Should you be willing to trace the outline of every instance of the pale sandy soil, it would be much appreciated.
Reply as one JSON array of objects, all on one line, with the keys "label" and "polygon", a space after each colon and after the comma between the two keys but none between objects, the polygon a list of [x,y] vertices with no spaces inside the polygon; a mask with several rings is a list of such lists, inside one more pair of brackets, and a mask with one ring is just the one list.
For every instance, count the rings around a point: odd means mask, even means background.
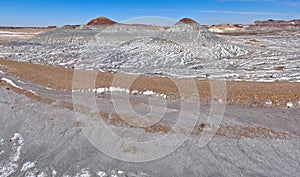
[{"label": "pale sandy soil", "polygon": [[0,31],[12,32],[16,32],[29,33],[39,33],[44,32],[48,30],[49,30],[51,29],[43,28],[10,28],[12,29],[5,28],[1,28],[0,26]]},{"label": "pale sandy soil", "polygon": [[0,26],[0,43],[1,41],[1,40],[14,39],[27,39],[33,37],[33,36],[52,29],[42,28],[1,28]]}]

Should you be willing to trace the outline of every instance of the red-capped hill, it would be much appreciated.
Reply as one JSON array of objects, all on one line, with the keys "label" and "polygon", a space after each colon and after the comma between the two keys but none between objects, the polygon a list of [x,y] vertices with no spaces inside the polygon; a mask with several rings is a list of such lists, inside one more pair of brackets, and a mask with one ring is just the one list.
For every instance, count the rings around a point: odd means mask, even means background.
[{"label": "red-capped hill", "polygon": [[190,18],[184,18],[178,21],[180,22],[177,23],[193,24],[199,24],[197,22]]},{"label": "red-capped hill", "polygon": [[111,20],[105,17],[99,17],[97,18],[96,18],[88,22],[87,25],[113,25],[117,23],[117,22]]}]

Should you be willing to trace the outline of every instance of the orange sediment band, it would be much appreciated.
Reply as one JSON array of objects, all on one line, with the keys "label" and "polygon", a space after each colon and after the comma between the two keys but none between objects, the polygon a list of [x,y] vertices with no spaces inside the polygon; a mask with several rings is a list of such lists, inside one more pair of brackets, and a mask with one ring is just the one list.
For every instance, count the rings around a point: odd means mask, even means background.
[{"label": "orange sediment band", "polygon": [[[228,105],[260,107],[287,107],[287,105],[299,106],[300,92],[300,82],[263,82],[241,81],[226,81],[226,101]],[[75,70],[70,68],[59,67],[28,63],[29,62],[21,62],[5,59],[0,59],[1,70],[5,73],[16,76],[17,77],[24,81],[40,85],[46,88],[51,88],[57,90],[61,90],[72,91],[72,86],[73,78]],[[175,97],[176,98],[180,96],[178,89],[174,82],[171,80],[184,81],[184,79],[174,78],[147,76],[139,76],[128,89],[132,91],[136,90],[141,92],[150,91],[157,93]],[[97,76],[95,83],[95,88],[81,88],[84,89],[111,88],[115,74],[107,72],[96,72]],[[211,97],[211,89],[209,80],[204,80],[194,79],[197,86],[200,98],[205,101],[210,101]],[[135,77],[137,76],[121,74],[124,77]],[[117,85],[123,89],[122,85],[127,85],[121,82]],[[94,71],[85,71],[89,73]],[[189,95],[193,95],[192,91]]]}]

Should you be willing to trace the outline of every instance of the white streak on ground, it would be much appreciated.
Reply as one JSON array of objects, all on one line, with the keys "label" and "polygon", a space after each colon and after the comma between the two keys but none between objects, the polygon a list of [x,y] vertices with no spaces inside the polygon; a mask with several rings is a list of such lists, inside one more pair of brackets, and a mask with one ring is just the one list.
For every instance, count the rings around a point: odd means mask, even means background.
[{"label": "white streak on ground", "polygon": [[80,173],[78,173],[74,176],[77,177],[91,177],[92,176],[90,170],[86,169],[81,169]]},{"label": "white streak on ground", "polygon": [[[15,84],[12,80],[5,78],[2,77],[1,80],[14,87],[20,89],[24,90],[25,89]],[[34,94],[36,94],[36,92],[32,90],[29,89],[29,90],[26,91],[33,93]]]},{"label": "white streak on ground", "polygon": [[156,94],[155,92],[147,90],[148,91],[143,92],[143,96],[144,95],[148,96]]},{"label": "white streak on ground", "polygon": [[1,78],[1,80],[7,83],[16,88],[22,89],[24,89],[18,86],[12,81],[9,79],[5,78]]},{"label": "white streak on ground", "polygon": [[12,149],[14,153],[12,155],[10,158],[12,162],[16,162],[20,159],[21,151],[24,145],[24,140],[20,134],[19,133],[15,133],[13,137],[12,139],[11,137],[11,141],[12,143],[13,149]]},{"label": "white streak on ground", "polygon": [[24,144],[24,140],[22,136],[18,133],[15,133],[13,137],[10,139],[11,145],[12,146],[11,151],[12,151],[9,156],[9,161],[7,162],[0,162],[0,171],[1,177],[6,177],[10,176],[14,173],[15,173],[19,166],[17,163],[20,158],[22,147],[23,149]]},{"label": "white streak on ground", "polygon": [[55,177],[57,175],[57,171],[56,170],[52,170],[52,177]]},{"label": "white streak on ground", "polygon": [[35,162],[28,162],[24,163],[21,169],[21,173],[22,172],[28,171],[27,170],[32,168],[35,167]]},{"label": "white streak on ground", "polygon": [[111,92],[124,92],[129,93],[129,90],[125,88],[117,87],[110,87],[109,90]]},{"label": "white streak on ground", "polygon": [[41,172],[36,176],[39,177],[48,177],[47,173],[45,172]]},{"label": "white streak on ground", "polygon": [[157,93],[153,91],[149,90],[142,92],[144,91],[140,91],[136,90],[130,91],[130,90],[126,88],[116,87],[112,87],[108,88],[98,88],[94,89],[78,90],[72,90],[73,93],[78,92],[94,92],[98,94],[104,93],[107,92],[123,92],[129,94],[137,95],[138,94],[147,96],[151,96],[154,95],[158,97],[167,98],[167,95],[166,95],[162,93]]},{"label": "white streak on ground", "polygon": [[287,108],[291,108],[294,107],[293,103],[291,102],[289,102],[286,104]]},{"label": "white streak on ground", "polygon": [[96,174],[100,177],[108,177],[107,173],[103,171],[100,171]]}]

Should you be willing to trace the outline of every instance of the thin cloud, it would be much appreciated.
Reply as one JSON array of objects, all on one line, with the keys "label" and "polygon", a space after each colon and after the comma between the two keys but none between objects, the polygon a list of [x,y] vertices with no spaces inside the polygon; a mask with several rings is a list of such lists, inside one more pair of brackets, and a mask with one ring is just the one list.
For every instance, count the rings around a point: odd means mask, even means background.
[{"label": "thin cloud", "polygon": [[173,12],[178,10],[176,9],[169,9],[171,8],[163,9],[155,9],[141,8],[138,8],[134,9],[128,9],[126,10],[135,11],[152,11],[167,12]]},{"label": "thin cloud", "polygon": [[280,13],[267,12],[263,12],[247,11],[234,11],[218,10],[198,10],[195,12],[206,13],[212,13],[227,14],[233,14],[248,15],[284,15],[286,14]]},{"label": "thin cloud", "polygon": [[162,11],[167,12],[174,12],[178,10],[174,9],[162,9]]},{"label": "thin cloud", "polygon": [[300,6],[300,2],[289,1],[286,3],[288,6],[292,6],[296,7]]}]

